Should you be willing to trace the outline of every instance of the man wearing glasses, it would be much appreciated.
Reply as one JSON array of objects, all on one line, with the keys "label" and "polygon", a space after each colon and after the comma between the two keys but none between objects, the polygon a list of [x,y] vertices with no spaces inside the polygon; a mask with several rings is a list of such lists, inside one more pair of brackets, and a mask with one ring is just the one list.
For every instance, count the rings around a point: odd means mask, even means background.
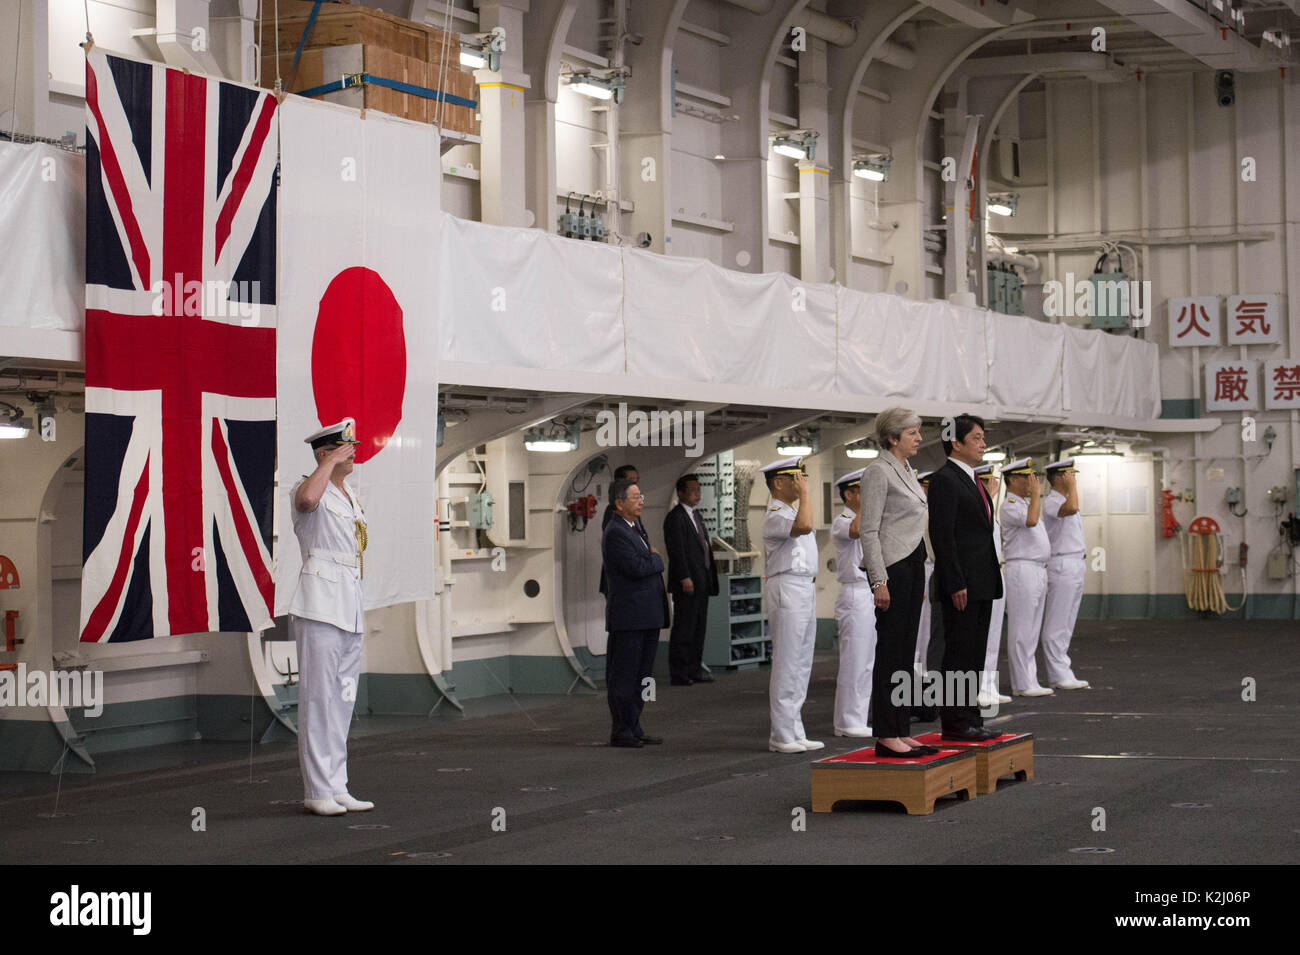
[{"label": "man wearing glasses", "polygon": [[668,622],[667,596],[663,581],[664,562],[639,525],[644,500],[637,485],[625,479],[615,481],[609,494],[615,513],[604,527],[602,550],[607,587],[606,626],[609,636],[606,663],[607,696],[612,719],[611,746],[629,748],[662,743],[662,738],[646,735],[639,722],[644,703],[643,689],[651,675],[659,642],[659,632]]}]

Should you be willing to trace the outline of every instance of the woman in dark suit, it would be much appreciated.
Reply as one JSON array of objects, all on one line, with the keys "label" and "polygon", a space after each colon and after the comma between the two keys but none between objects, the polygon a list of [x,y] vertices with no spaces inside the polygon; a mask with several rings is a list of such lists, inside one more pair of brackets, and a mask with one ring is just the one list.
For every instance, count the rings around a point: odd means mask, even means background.
[{"label": "woman in dark suit", "polygon": [[913,662],[924,591],[925,534],[928,518],[926,497],[908,461],[921,446],[920,417],[907,408],[889,408],[876,418],[876,435],[882,453],[864,470],[861,481],[860,537],[863,549],[862,570],[868,574],[876,606],[877,642],[872,691],[873,721],[877,737],[876,754],[878,758],[907,758],[939,752],[935,748],[922,745],[908,735],[911,707],[893,704],[896,674],[905,675],[907,699],[913,690]]}]

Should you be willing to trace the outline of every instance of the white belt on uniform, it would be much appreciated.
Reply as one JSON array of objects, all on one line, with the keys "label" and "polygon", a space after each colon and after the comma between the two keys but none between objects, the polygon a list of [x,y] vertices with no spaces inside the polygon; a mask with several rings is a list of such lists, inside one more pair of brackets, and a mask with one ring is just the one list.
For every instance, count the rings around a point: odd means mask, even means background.
[{"label": "white belt on uniform", "polygon": [[359,567],[359,562],[356,554],[348,554],[317,548],[309,548],[307,554],[308,558],[319,558],[350,567]]},{"label": "white belt on uniform", "polygon": [[1010,558],[1007,558],[1007,562],[1015,561],[1019,560],[1032,562],[1040,565],[1044,565],[1047,563],[1047,559],[1028,558],[1019,558],[1014,557]]}]

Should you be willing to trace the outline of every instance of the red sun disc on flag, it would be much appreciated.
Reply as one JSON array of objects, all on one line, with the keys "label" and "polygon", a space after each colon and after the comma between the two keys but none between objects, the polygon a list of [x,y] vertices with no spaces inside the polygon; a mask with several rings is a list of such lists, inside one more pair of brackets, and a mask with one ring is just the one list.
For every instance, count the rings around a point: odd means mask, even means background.
[{"label": "red sun disc on flag", "polygon": [[348,416],[355,419],[358,440],[355,461],[360,464],[380,453],[392,437],[400,423],[406,378],[406,354],[402,310],[388,285],[376,271],[362,267],[350,267],[333,277],[320,301],[312,346],[312,383],[318,418],[322,426],[333,424]]}]

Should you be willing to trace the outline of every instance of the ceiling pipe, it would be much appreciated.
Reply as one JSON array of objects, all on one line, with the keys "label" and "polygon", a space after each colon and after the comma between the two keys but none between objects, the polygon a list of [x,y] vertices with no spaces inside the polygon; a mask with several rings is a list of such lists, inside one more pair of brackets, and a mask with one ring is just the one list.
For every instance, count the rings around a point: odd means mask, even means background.
[{"label": "ceiling pipe", "polygon": [[1008,252],[1004,250],[989,248],[987,252],[987,261],[991,263],[1003,263],[1020,266],[1032,271],[1040,270],[1040,260],[1034,254]]},{"label": "ceiling pipe", "polygon": [[[839,47],[847,47],[854,43],[857,37],[856,28],[848,22],[816,10],[805,9],[794,15],[790,23],[792,27],[801,27],[813,36]],[[885,41],[875,58],[898,69],[911,70],[916,64],[916,51],[893,41]],[[773,0],[722,0],[727,3],[757,14],[767,14],[773,6]]]}]

